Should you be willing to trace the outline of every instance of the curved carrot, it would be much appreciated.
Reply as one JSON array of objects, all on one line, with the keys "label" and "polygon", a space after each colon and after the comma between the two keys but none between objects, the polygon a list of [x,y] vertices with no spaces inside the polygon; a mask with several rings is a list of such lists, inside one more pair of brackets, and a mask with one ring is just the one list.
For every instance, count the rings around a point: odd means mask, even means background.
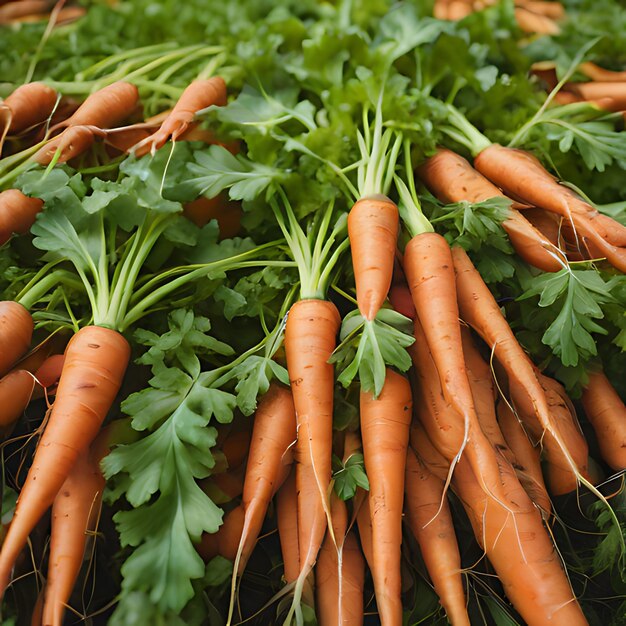
[{"label": "curved carrot", "polygon": [[243,489],[242,504],[245,514],[243,529],[235,566],[235,571],[238,575],[242,574],[259,534],[272,496],[282,486],[280,480],[286,477],[280,466],[288,465],[284,458],[289,448],[296,440],[296,418],[294,404],[290,390],[273,383],[262,398],[256,411]]},{"label": "curved carrot", "polygon": [[10,110],[10,122],[7,128],[8,134],[17,134],[38,124],[49,118],[57,102],[57,94],[55,90],[39,81],[23,85],[14,90],[1,104]]},{"label": "curved carrot", "polygon": [[9,240],[12,234],[23,234],[28,232],[35,221],[37,214],[43,209],[43,201],[38,198],[32,198],[23,194],[22,192],[16,189],[8,189],[0,193],[0,246]]},{"label": "curved carrot", "polygon": [[561,31],[558,25],[554,20],[547,16],[538,14],[524,7],[516,6],[514,10],[516,21],[521,30],[527,33],[535,34],[558,35]]},{"label": "curved carrot", "polygon": [[328,362],[336,344],[336,337],[340,324],[340,316],[334,304],[320,300],[301,300],[292,306],[287,317],[284,342],[287,363],[297,420],[296,471],[298,490],[298,527],[301,571],[298,579],[301,587],[312,569],[322,542],[327,525],[328,502],[327,495],[331,477],[332,427],[334,385],[333,365]]},{"label": "curved carrot", "polygon": [[501,400],[497,405],[497,414],[500,427],[509,448],[513,454],[515,459],[513,466],[522,485],[531,499],[541,510],[547,514],[551,513],[552,505],[544,480],[540,462],[540,450],[532,444],[522,424],[515,415],[507,403]]},{"label": "curved carrot", "polygon": [[614,71],[603,68],[592,62],[584,62],[578,67],[578,71],[584,74],[592,80],[596,82],[617,82],[626,81],[626,70],[620,71]]},{"label": "curved carrot", "polygon": [[391,285],[395,253],[399,229],[399,214],[397,206],[385,196],[375,195],[366,198],[362,198],[354,204],[348,215],[348,231],[356,288],[357,303],[361,314],[365,319],[370,321],[374,319],[386,299]]},{"label": "curved carrot", "polygon": [[620,397],[603,372],[589,373],[589,381],[583,391],[582,402],[586,415],[595,432],[602,457],[611,468],[617,471],[626,469],[626,407]]},{"label": "curved carrot", "polygon": [[407,519],[412,532],[418,542],[422,556],[436,592],[452,626],[470,626],[462,578],[460,554],[448,501],[444,494],[444,481],[433,475],[410,448],[407,454],[405,488]]},{"label": "curved carrot", "polygon": [[52,522],[48,571],[43,612],[43,626],[62,626],[64,612],[82,565],[87,538],[87,534],[95,530],[99,513],[102,494],[105,482],[96,462],[91,459],[88,449],[84,449],[79,455],[69,474],[55,498],[52,507]]},{"label": "curved carrot", "polygon": [[35,378],[42,387],[47,388],[57,383],[60,378],[65,359],[65,354],[56,354],[48,357],[36,371],[34,375]]},{"label": "curved carrot", "polygon": [[[459,155],[447,149],[439,149],[436,154],[428,159],[418,170],[418,175],[439,200],[450,203],[465,201],[476,203],[495,197],[506,197],[500,190],[472,167],[469,162]],[[559,271],[567,261],[562,252],[538,230],[525,219],[523,215],[512,206],[507,217],[502,224],[519,256],[528,263],[545,271]]]},{"label": "curved carrot", "polygon": [[284,567],[284,579],[288,584],[297,580],[301,569],[299,551],[299,540],[297,506],[296,472],[294,467],[289,475],[277,493],[276,504],[278,531]]},{"label": "curved carrot", "polygon": [[0,376],[4,375],[17,360],[26,353],[30,345],[34,326],[33,320],[29,312],[19,303],[12,301],[0,301]]},{"label": "curved carrot", "polygon": [[217,76],[204,80],[197,80],[191,83],[185,90],[170,113],[156,132],[141,141],[129,150],[139,158],[149,152],[153,154],[171,138],[174,143],[191,125],[197,112],[212,105],[223,106],[226,102],[226,84],[221,77]]},{"label": "curved carrot", "polygon": [[377,400],[368,392],[362,391],[360,395],[360,419],[365,467],[370,483],[370,514],[372,522],[373,567],[372,572],[380,620],[383,626],[402,624],[401,577],[400,573],[402,530],[402,514],[406,455],[412,411],[412,397],[410,385],[406,378],[388,368],[383,388]]},{"label": "curved carrot", "polygon": [[130,356],[129,344],[122,335],[113,330],[95,326],[86,326],[76,333],[67,346],[65,362],[58,388],[56,399],[43,435],[36,450],[32,465],[18,499],[16,510],[0,554],[0,596],[4,593],[9,582],[11,570],[31,531],[45,512],[49,508],[79,455],[94,439],[119,390]]},{"label": "curved carrot", "polygon": [[42,165],[46,165],[50,164],[58,153],[57,163],[64,163],[82,154],[89,149],[94,142],[97,135],[105,136],[104,131],[101,131],[95,127],[83,125],[77,125],[68,128],[41,148],[33,157],[36,162]]},{"label": "curved carrot", "polygon": [[353,531],[346,535],[348,519],[345,502],[332,493],[331,498],[331,513],[333,522],[334,536],[340,545],[336,546],[328,532],[322,545],[315,568],[316,615],[319,626],[361,626],[363,622],[364,559]]},{"label": "curved carrot", "polygon": [[35,379],[31,373],[24,370],[14,370],[9,373],[0,380],[0,431],[4,434],[8,433],[12,426],[22,414],[30,402],[36,384]]}]

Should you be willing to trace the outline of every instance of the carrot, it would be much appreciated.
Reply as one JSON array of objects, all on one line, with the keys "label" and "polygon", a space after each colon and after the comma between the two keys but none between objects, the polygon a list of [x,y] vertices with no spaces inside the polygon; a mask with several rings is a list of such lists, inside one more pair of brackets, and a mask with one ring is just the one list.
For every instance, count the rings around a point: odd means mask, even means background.
[{"label": "carrot", "polygon": [[282,466],[289,465],[286,458],[289,448],[296,440],[296,418],[293,400],[289,389],[273,384],[261,400],[255,414],[253,430],[243,488],[242,504],[245,514],[242,536],[237,553],[234,572],[238,575],[242,574],[260,532],[272,496],[280,487],[286,476]]},{"label": "carrot", "polygon": [[220,239],[227,239],[235,236],[241,231],[241,218],[243,214],[241,206],[237,202],[230,201],[227,194],[223,193],[215,197],[210,199],[203,196],[183,206],[183,215],[188,219],[199,227],[203,226],[213,219],[217,221],[220,232]]},{"label": "carrot", "polygon": [[516,21],[521,30],[527,33],[535,34],[558,35],[561,31],[557,23],[549,17],[531,11],[526,8],[517,6],[514,10]]},{"label": "carrot", "polygon": [[584,62],[578,67],[578,71],[584,74],[593,81],[598,82],[619,82],[626,81],[626,70],[620,71],[614,71],[603,68],[592,62]]},{"label": "carrot", "polygon": [[24,370],[15,370],[4,376],[0,381],[0,433],[4,436],[10,433],[13,425],[22,414],[30,402],[36,384],[35,379],[31,373]]},{"label": "carrot", "polygon": [[298,601],[298,587],[302,590],[305,580],[313,567],[326,530],[328,509],[327,494],[331,477],[332,425],[334,385],[333,366],[328,362],[335,347],[336,337],[340,323],[340,317],[335,305],[327,301],[310,299],[299,301],[291,307],[287,317],[284,342],[287,362],[297,420],[296,473],[298,496],[298,532],[301,569],[294,599],[294,608]]},{"label": "carrot", "polygon": [[4,375],[17,360],[26,353],[31,341],[34,325],[31,315],[21,304],[13,301],[0,301],[0,376]]},{"label": "carrot", "polygon": [[10,112],[10,122],[7,128],[8,134],[16,134],[28,129],[48,119],[55,107],[58,97],[56,91],[50,87],[40,82],[33,82],[21,86],[14,90],[2,103]]},{"label": "carrot", "polygon": [[47,12],[54,3],[50,0],[21,0],[18,2],[12,2],[0,7],[0,25],[8,24],[21,17],[35,13],[40,13]]},{"label": "carrot", "polygon": [[620,397],[603,372],[590,372],[588,385],[583,389],[582,402],[586,415],[595,432],[602,457],[611,468],[617,471],[626,469],[626,407]]},{"label": "carrot", "polygon": [[[511,466],[502,459],[501,465],[501,479],[509,495],[505,504],[484,492],[466,459],[462,458],[458,463],[453,480],[453,484],[468,514],[476,538],[494,567],[509,599],[528,626],[545,626],[549,624],[588,625],[586,620],[574,595],[553,544],[542,523],[541,517],[519,483]],[[508,506],[512,500],[518,504],[518,510],[512,512]]]},{"label": "carrot", "polygon": [[45,595],[45,586],[40,589],[32,614],[30,626],[42,626],[43,611],[43,607]]},{"label": "carrot", "polygon": [[277,493],[276,506],[279,537],[284,566],[284,579],[288,584],[297,580],[301,569],[299,551],[297,501],[296,472],[294,467],[289,475]]},{"label": "carrot", "polygon": [[225,438],[221,445],[221,452],[225,455],[229,469],[235,469],[241,466],[245,461],[248,456],[250,446],[251,434],[250,430],[246,429],[232,432]]},{"label": "carrot", "polygon": [[60,378],[66,356],[62,354],[50,355],[35,372],[35,378],[42,387],[47,388],[57,383]]},{"label": "carrot", "polygon": [[416,313],[411,294],[406,284],[392,286],[389,293],[389,299],[394,309],[405,316],[412,320],[416,318]]},{"label": "carrot", "polygon": [[62,626],[64,612],[82,565],[85,550],[87,535],[95,530],[99,514],[101,498],[105,482],[97,464],[90,456],[89,449],[84,449],[79,455],[69,474],[55,498],[52,507],[52,526],[50,542],[49,562],[42,622],[43,626]]},{"label": "carrot", "polygon": [[601,250],[611,264],[622,271],[626,271],[626,251],[620,248],[626,245],[626,228],[607,216],[601,214],[590,205],[579,198],[568,188],[558,184],[557,180],[547,171],[535,157],[523,151],[492,144],[478,155],[474,161],[475,167],[485,176],[500,187],[509,195],[565,217],[582,237],[587,238]]},{"label": "carrot", "polygon": [[122,335],[113,330],[95,326],[86,326],[73,336],[66,350],[66,357],[55,401],[46,428],[35,453],[34,459],[19,497],[15,513],[0,554],[0,595],[6,590],[14,562],[26,542],[28,535],[52,503],[81,451],[89,445],[96,435],[119,390],[130,356],[129,345]]},{"label": "carrot", "polygon": [[471,5],[465,2],[458,0],[453,0],[448,4],[447,11],[447,20],[457,21],[462,19],[469,15],[473,12]]},{"label": "carrot", "polygon": [[205,562],[209,561],[213,558],[218,555],[230,560],[235,559],[242,532],[244,521],[244,514],[243,507],[239,505],[228,512],[225,516],[222,524],[216,533],[203,533],[201,537],[200,543],[196,545],[196,549]]},{"label": "carrot", "polygon": [[432,474],[410,448],[407,454],[405,488],[407,519],[412,532],[418,542],[422,556],[436,592],[452,626],[470,625],[462,579],[460,554],[448,501],[444,494],[444,481]]},{"label": "carrot", "polygon": [[580,456],[577,451],[570,451],[557,421],[553,416],[545,392],[537,376],[537,372],[529,358],[520,346],[500,310],[497,303],[469,258],[462,248],[454,248],[452,253],[457,279],[457,292],[460,311],[463,318],[485,341],[505,370],[509,379],[509,384],[516,408],[522,401],[527,409],[524,414],[536,417],[543,437],[550,437],[554,439],[554,449],[558,449],[569,469],[579,479],[584,478],[584,468],[578,466],[575,458]]},{"label": "carrot", "polygon": [[507,444],[515,458],[513,465],[519,480],[531,499],[546,515],[550,513],[552,507],[543,476],[540,461],[540,452],[531,442],[522,424],[505,401],[500,400],[497,405],[498,422]]},{"label": "carrot", "polygon": [[[505,197],[500,190],[479,173],[462,157],[447,149],[439,149],[435,155],[427,160],[418,170],[418,175],[439,200],[450,203],[465,201],[476,203],[495,197]],[[506,220],[502,224],[518,254],[528,263],[545,271],[560,271],[566,261],[562,252],[538,230],[529,223],[519,211],[512,207]]]},{"label": "carrot", "polygon": [[359,199],[353,206],[348,215],[348,230],[356,287],[357,303],[361,314],[368,322],[374,319],[386,299],[391,285],[395,252],[399,229],[399,214],[397,206],[385,196],[378,194]]},{"label": "carrot", "polygon": [[361,626],[363,622],[364,559],[354,533],[347,533],[348,516],[345,502],[333,493],[331,497],[331,511],[335,538],[340,541],[340,545],[336,547],[329,532],[323,542],[315,568],[316,617],[320,626]]},{"label": "carrot", "polygon": [[363,490],[359,487],[355,496],[355,509],[357,513],[357,523],[362,551],[371,572],[374,568],[374,553],[372,537],[372,521],[370,513],[369,492]]},{"label": "carrot", "polygon": [[77,125],[68,128],[41,148],[33,157],[36,162],[42,165],[49,165],[58,154],[57,163],[64,163],[82,154],[89,149],[94,142],[97,135],[106,136],[105,132],[93,126]]},{"label": "carrot", "polygon": [[373,567],[372,572],[380,619],[383,626],[402,623],[401,582],[400,572],[402,531],[402,513],[406,456],[412,412],[412,398],[411,389],[407,379],[388,368],[381,395],[376,399],[368,392],[360,391],[360,417],[365,467],[370,483],[370,515],[372,522]]},{"label": "carrot", "polygon": [[619,82],[591,82],[567,83],[563,88],[586,100],[598,100],[608,98],[613,99],[614,110],[619,110],[626,109],[626,82],[623,81]]},{"label": "carrot", "polygon": [[[416,333],[415,354],[421,354],[425,365],[432,368],[428,363],[431,357],[443,390],[444,397],[458,415],[454,415],[453,422],[462,416],[463,421],[444,434],[447,446],[446,458],[452,463],[466,449],[472,464],[487,490],[496,495],[503,497],[492,447],[480,428],[464,363],[458,311],[453,262],[450,249],[445,239],[436,233],[424,233],[413,238],[405,248],[404,267],[418,317],[430,354],[416,344],[420,343]],[[418,359],[418,371],[422,364],[422,359]]]},{"label": "carrot", "polygon": [[22,192],[16,189],[8,189],[0,193],[0,245],[6,243],[10,238],[13,233],[20,234],[24,234],[28,232],[35,221],[37,214],[43,209],[43,201],[38,198],[32,198],[23,194]]},{"label": "carrot", "polygon": [[515,0],[515,5],[523,8],[533,13],[557,20],[565,17],[565,7],[559,2],[553,1],[531,0]]},{"label": "carrot", "polygon": [[215,504],[224,504],[231,501],[236,498],[240,497],[243,491],[244,479],[244,472],[242,467],[236,469],[216,474],[200,481],[199,485]]},{"label": "carrot", "polygon": [[171,138],[174,143],[192,124],[195,115],[198,111],[213,105],[222,106],[226,104],[226,84],[221,77],[217,76],[204,80],[197,80],[191,83],[185,90],[170,113],[157,131],[150,136],[142,140],[129,150],[139,158],[149,152],[153,154]]},{"label": "carrot", "polygon": [[39,344],[35,346],[25,355],[15,363],[14,369],[22,369],[30,372],[34,374],[37,370],[51,355],[63,352],[67,345],[69,339],[67,329],[58,330],[44,338]]}]

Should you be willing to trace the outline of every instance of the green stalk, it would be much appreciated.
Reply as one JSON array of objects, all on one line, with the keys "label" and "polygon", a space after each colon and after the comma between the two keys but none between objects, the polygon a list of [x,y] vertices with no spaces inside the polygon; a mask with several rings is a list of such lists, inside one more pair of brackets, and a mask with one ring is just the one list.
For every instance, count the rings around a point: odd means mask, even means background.
[{"label": "green stalk", "polygon": [[15,299],[18,302],[28,310],[29,310],[45,295],[53,288],[61,284],[68,285],[75,288],[79,288],[85,285],[84,279],[82,282],[76,280],[72,274],[66,270],[56,270],[43,278],[35,282],[30,286],[25,287]]}]

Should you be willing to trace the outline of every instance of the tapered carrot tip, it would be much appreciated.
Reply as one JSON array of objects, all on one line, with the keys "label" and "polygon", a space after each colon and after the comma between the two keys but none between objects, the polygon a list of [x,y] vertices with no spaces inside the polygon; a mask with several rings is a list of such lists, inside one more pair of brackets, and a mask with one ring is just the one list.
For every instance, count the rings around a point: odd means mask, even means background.
[{"label": "tapered carrot tip", "polygon": [[399,226],[399,214],[397,206],[384,195],[374,195],[359,200],[353,206],[348,216],[348,228],[355,279],[358,305],[361,313],[366,320],[373,320],[387,297],[391,284]]},{"label": "tapered carrot tip", "polygon": [[6,373],[12,364],[25,353],[30,346],[34,325],[31,315],[21,304],[13,301],[0,301],[0,376]]}]

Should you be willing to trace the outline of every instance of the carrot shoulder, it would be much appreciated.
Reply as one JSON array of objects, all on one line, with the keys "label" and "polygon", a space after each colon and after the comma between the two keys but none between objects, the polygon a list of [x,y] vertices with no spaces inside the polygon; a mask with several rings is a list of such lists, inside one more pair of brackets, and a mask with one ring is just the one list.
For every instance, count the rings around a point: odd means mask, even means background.
[{"label": "carrot shoulder", "polygon": [[95,326],[87,326],[80,330],[69,343],[55,402],[18,500],[16,510],[0,554],[0,593],[3,594],[9,582],[11,570],[15,560],[25,544],[29,534],[46,510],[50,507],[79,455],[94,439],[119,390],[130,356],[129,344],[122,335],[112,330]]},{"label": "carrot shoulder", "polygon": [[9,134],[19,133],[46,120],[51,114],[57,101],[57,94],[55,90],[39,81],[23,85],[14,90],[2,103],[9,108],[11,115],[11,120],[7,130]]}]

